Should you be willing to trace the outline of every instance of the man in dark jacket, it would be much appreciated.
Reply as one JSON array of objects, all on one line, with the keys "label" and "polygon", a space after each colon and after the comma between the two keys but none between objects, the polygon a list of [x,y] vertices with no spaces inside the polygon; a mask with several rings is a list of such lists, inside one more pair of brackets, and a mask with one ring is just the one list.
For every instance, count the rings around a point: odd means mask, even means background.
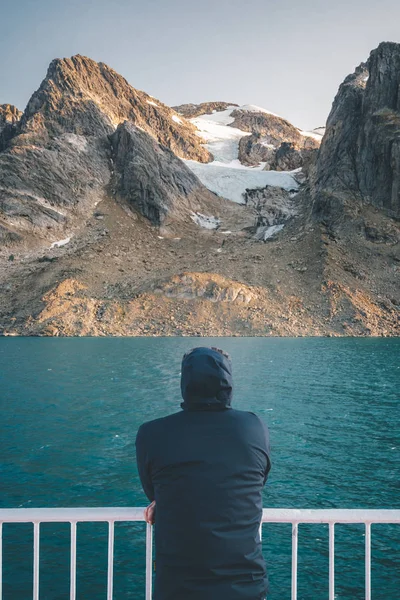
[{"label": "man in dark jacket", "polygon": [[259,533],[262,510],[262,492],[270,467],[268,430],[255,414],[231,409],[232,385],[231,362],[226,354],[216,348],[196,348],[184,356],[182,364],[181,389],[184,401],[180,412],[143,424],[138,431],[136,443],[138,469],[143,488],[150,501],[156,503],[156,524],[155,528],[156,564],[155,600],[263,600],[267,591],[267,580]]}]

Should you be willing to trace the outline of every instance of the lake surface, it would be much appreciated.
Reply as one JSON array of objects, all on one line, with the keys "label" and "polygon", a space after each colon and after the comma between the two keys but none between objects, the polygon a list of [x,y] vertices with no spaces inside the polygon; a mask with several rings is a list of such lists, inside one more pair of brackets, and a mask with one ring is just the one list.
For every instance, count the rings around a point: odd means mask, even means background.
[{"label": "lake surface", "polygon": [[[400,508],[399,467],[400,439],[400,339],[366,339],[156,338],[102,338],[72,339],[0,338],[0,461],[0,507],[138,506],[147,504],[136,471],[134,442],[138,426],[145,421],[180,410],[180,362],[183,352],[197,345],[218,345],[232,354],[235,382],[234,407],[255,412],[270,426],[273,466],[264,494],[264,507],[331,508]],[[115,599],[144,599],[144,524],[116,524],[115,549]],[[106,588],[107,533],[105,524],[78,524],[78,562],[77,595],[78,600],[103,600]],[[26,600],[32,597],[33,526],[27,524],[4,525],[4,600]],[[328,531],[325,525],[299,527],[299,600],[322,600],[328,598]],[[65,524],[44,524],[41,528],[41,600],[67,600],[69,596],[69,526]],[[372,600],[398,600],[400,596],[400,526],[384,525],[372,527]],[[364,529],[362,525],[336,526],[336,599],[356,600],[364,598]],[[268,600],[290,599],[291,525],[273,524],[263,527],[263,545],[269,573],[271,591]]]}]

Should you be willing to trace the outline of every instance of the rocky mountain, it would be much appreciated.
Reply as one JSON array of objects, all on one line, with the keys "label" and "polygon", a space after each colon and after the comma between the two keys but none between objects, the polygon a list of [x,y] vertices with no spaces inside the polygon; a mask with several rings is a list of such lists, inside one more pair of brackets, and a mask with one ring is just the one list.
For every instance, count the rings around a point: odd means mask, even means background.
[{"label": "rocky mountain", "polygon": [[7,120],[7,129],[3,129],[3,150],[0,154],[0,229],[2,242],[19,237],[48,237],[78,223],[82,215],[88,215],[106,191],[112,172],[110,138],[120,123],[128,120],[178,156],[203,161],[211,160],[211,155],[202,144],[194,126],[180,117],[171,109],[146,94],[131,87],[124,78],[105,65],[80,56],[51,62],[47,75],[37,92],[33,94],[22,116],[10,132],[10,114],[21,115],[5,111],[3,120]]},{"label": "rocky mountain", "polygon": [[[396,163],[398,105],[394,106],[398,72],[399,44],[383,44],[340,88],[320,147],[323,128],[307,133],[261,107],[214,102],[170,108],[134,87],[109,67],[81,56],[53,61],[40,88],[35,92],[23,114],[7,104],[0,107],[0,335],[54,335],[396,335],[400,334],[399,253],[400,230],[396,205],[396,186],[400,184]],[[376,177],[386,178],[380,189]]]},{"label": "rocky mountain", "polygon": [[319,153],[314,190],[315,210],[317,214],[329,219],[339,220],[349,213],[354,215],[362,205],[369,204],[384,210],[389,215],[400,218],[400,45],[393,43],[382,43],[370,56],[368,62],[357,67],[355,73],[348,76],[340,87],[327,122],[326,132]]}]

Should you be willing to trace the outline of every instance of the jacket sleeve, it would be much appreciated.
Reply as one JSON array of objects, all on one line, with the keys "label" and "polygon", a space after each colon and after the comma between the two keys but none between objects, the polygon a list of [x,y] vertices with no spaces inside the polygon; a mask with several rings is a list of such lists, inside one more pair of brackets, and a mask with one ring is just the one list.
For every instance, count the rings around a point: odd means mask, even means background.
[{"label": "jacket sleeve", "polygon": [[262,420],[260,420],[263,430],[264,450],[266,455],[267,461],[264,478],[264,484],[266,483],[271,467],[271,454],[270,445],[269,432],[268,428]]},{"label": "jacket sleeve", "polygon": [[155,499],[154,494],[154,489],[151,476],[151,465],[149,455],[148,441],[146,440],[146,436],[143,424],[139,429],[136,438],[136,457],[138,470],[143,490],[148,498],[151,502]]}]

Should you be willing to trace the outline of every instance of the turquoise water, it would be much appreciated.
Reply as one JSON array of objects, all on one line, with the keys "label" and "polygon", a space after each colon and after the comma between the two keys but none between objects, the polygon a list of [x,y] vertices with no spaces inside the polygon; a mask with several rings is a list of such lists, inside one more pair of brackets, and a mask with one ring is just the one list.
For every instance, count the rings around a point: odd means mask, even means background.
[{"label": "turquoise water", "polygon": [[[273,467],[264,494],[265,507],[342,508],[400,508],[399,470],[400,434],[400,339],[292,339],[226,338],[217,340],[178,338],[154,339],[70,339],[0,338],[1,482],[0,507],[93,506],[126,506],[146,504],[136,473],[134,442],[138,426],[144,421],[179,410],[180,356],[192,346],[218,344],[232,354],[235,379],[234,406],[256,412],[266,421],[271,431]],[[107,533],[105,524],[78,524],[78,600],[100,600],[105,598],[106,580]],[[299,530],[299,600],[322,600],[328,597],[328,527],[302,525]],[[116,524],[115,599],[144,599],[144,525]],[[32,596],[32,525],[4,525],[4,600],[26,600]],[[69,585],[69,530],[67,524],[42,525],[41,546],[41,600],[67,600]],[[372,583],[374,600],[398,600],[400,596],[400,526],[382,526],[372,528]],[[336,583],[338,600],[362,600],[364,592],[364,542],[362,525],[341,526],[336,531]],[[290,525],[265,525],[263,543],[271,587],[270,600],[290,599]]]}]

